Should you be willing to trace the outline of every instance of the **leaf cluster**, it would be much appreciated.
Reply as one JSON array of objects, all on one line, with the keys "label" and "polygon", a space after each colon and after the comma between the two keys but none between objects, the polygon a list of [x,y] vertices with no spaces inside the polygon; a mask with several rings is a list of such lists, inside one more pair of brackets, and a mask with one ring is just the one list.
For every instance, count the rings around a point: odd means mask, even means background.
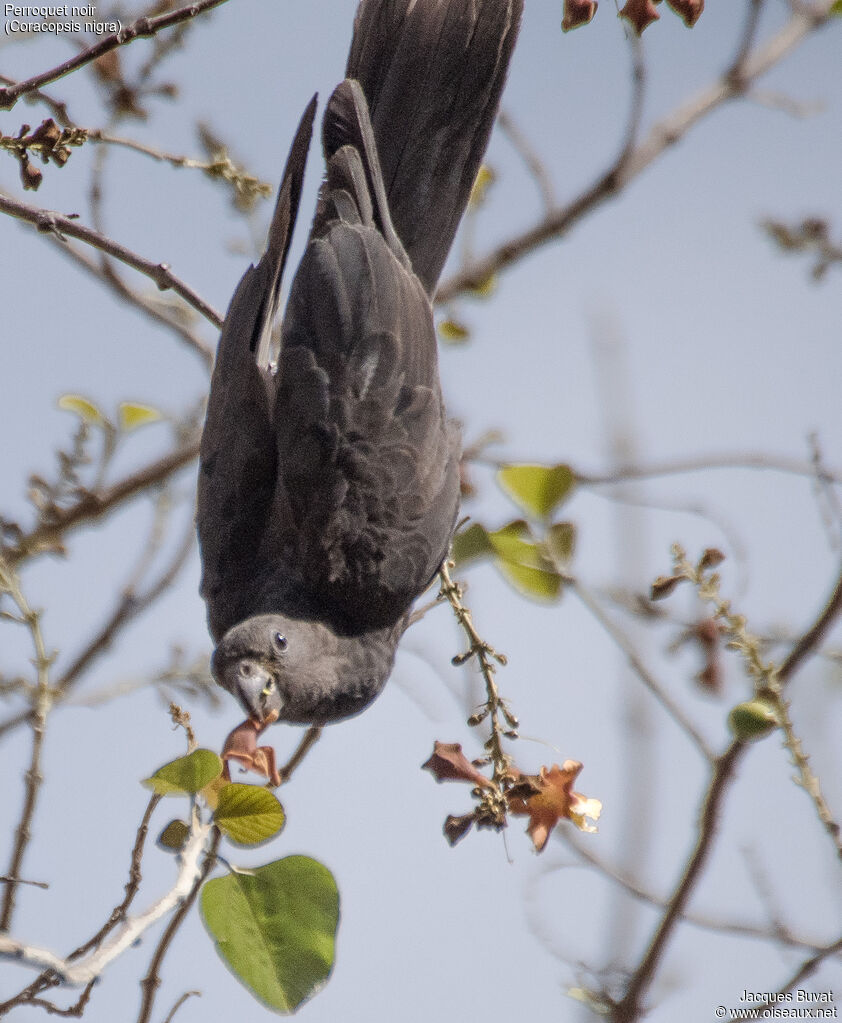
[{"label": "leaf cluster", "polygon": [[[251,869],[229,867],[227,875],[206,881],[200,895],[201,916],[221,958],[236,976],[259,1000],[278,1012],[290,1013],[324,985],[333,967],[339,914],[339,898],[336,882],[327,867],[310,857],[295,854]],[[279,834],[286,819],[278,798],[266,788],[232,782],[226,778],[222,759],[210,750],[200,748],[161,767],[143,783],[160,796],[187,796],[200,799],[215,825],[230,841],[240,846],[258,846]],[[160,847],[175,851],[182,849],[190,831],[189,822],[176,818],[163,829],[158,841]]]}]

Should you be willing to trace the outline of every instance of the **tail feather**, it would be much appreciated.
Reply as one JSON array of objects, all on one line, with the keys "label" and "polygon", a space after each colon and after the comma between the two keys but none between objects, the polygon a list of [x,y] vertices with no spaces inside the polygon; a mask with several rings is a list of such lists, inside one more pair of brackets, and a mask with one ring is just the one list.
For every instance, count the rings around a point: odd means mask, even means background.
[{"label": "tail feather", "polygon": [[[327,106],[323,122],[323,149],[328,168],[326,182],[321,198],[322,204],[329,201],[338,184],[351,192],[364,220],[363,208],[373,203],[372,212],[379,230],[390,249],[402,262],[406,263],[406,255],[394,227],[365,96],[358,82],[346,79],[334,91]],[[318,233],[326,211],[318,209],[313,232]],[[354,172],[360,165],[365,175],[365,189]],[[349,150],[357,155],[355,159],[350,156]]]},{"label": "tail feather", "polygon": [[262,277],[262,289],[261,308],[257,318],[260,333],[251,337],[250,348],[259,367],[266,368],[270,360],[271,336],[274,317],[278,307],[282,278],[296,221],[303,184],[304,173],[318,97],[313,96],[302,115],[288,155],[267,240],[266,251],[254,272]]},{"label": "tail feather", "polygon": [[361,0],[345,77],[358,80],[367,99],[392,221],[415,270],[429,294],[433,293],[466,205],[492,129],[522,13],[523,0]]}]

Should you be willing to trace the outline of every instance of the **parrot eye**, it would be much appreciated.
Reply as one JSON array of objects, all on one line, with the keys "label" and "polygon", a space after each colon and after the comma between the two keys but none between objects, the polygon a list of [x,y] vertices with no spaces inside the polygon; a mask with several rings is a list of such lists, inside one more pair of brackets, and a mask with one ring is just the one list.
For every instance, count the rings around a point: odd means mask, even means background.
[{"label": "parrot eye", "polygon": [[273,641],[276,649],[282,652],[286,650],[288,646],[288,642],[285,636],[279,632],[274,632]]}]

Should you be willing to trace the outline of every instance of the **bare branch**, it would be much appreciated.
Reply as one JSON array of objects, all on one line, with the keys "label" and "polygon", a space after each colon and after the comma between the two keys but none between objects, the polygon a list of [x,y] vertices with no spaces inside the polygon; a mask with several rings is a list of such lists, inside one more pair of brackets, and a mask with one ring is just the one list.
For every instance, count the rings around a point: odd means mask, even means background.
[{"label": "bare branch", "polygon": [[312,746],[318,741],[322,731],[322,727],[318,725],[311,725],[306,731],[299,744],[286,764],[280,768],[279,773],[282,784],[289,781],[293,773],[302,762]]},{"label": "bare branch", "polygon": [[117,273],[113,262],[102,259],[98,262],[91,258],[79,247],[50,233],[44,237],[57,252],[68,258],[105,285],[115,294],[130,305],[134,306],[155,321],[173,332],[189,347],[194,350],[209,368],[213,362],[213,352],[210,346],[187,326],[187,315],[194,316],[193,311],[185,305],[180,305],[170,311],[162,302],[158,302],[133,288]]},{"label": "bare branch", "polygon": [[[55,98],[38,89],[33,88],[22,95],[25,101],[31,104],[42,103],[50,110],[57,122],[64,127],[73,127],[73,122],[69,115],[66,103]],[[0,75],[0,82],[8,86],[18,86],[20,82],[5,75]]]},{"label": "bare branch", "polygon": [[[626,185],[679,140],[700,120],[727,102],[743,94],[748,87],[791,52],[810,34],[822,26],[830,16],[831,0],[823,0],[814,9],[794,11],[791,20],[763,46],[739,58],[739,74],[735,74],[734,64],[717,80],[653,126],[646,138],[636,145],[628,143],[639,117],[640,106],[637,98],[633,99],[627,136],[619,155],[602,175],[568,204],[554,209],[533,226],[499,245],[484,257],[461,269],[441,283],[435,299],[444,304],[458,295],[475,290],[490,278],[514,264],[539,247],[562,236],[601,203],[618,195]],[[642,77],[636,88],[642,88]]]},{"label": "bare branch", "polygon": [[53,519],[46,523],[41,523],[5,551],[4,556],[13,566],[23,559],[54,549],[65,533],[102,517],[118,505],[168,481],[173,475],[197,458],[199,450],[199,440],[190,440],[166,455],[129,475],[117,483],[96,492],[85,492],[76,504],[58,511]]},{"label": "bare branch", "polygon": [[200,871],[196,873],[193,885],[170,920],[157,946],[146,975],[141,982],[142,1002],[137,1023],[149,1023],[154,1000],[160,981],[159,972],[164,958],[177,932],[193,904],[201,886],[216,862],[216,855],[222,833],[214,826],[212,830],[211,840]]},{"label": "bare branch", "polygon": [[[695,845],[648,947],[630,980],[623,998],[613,1006],[613,1023],[630,1023],[640,1017],[643,999],[654,977],[667,942],[683,914],[688,901],[712,851],[726,793],[736,775],[737,765],[749,746],[736,738],[716,761],[711,779],[703,801],[699,829]],[[842,574],[841,572],[830,598],[814,623],[802,636],[778,670],[778,676],[782,684],[786,683],[818,646],[830,625],[842,611]]]},{"label": "bare branch", "polygon": [[217,328],[222,326],[222,316],[192,289],[172,273],[167,263],[155,263],[140,256],[119,243],[90,228],[78,223],[75,219],[41,208],[28,205],[5,195],[0,195],[0,211],[21,220],[34,225],[39,232],[51,234],[63,241],[65,236],[74,237],[117,259],[153,280],[160,290],[172,290]]},{"label": "bare branch", "polygon": [[[824,945],[795,936],[786,929],[779,926],[762,926],[746,922],[713,917],[688,912],[682,915],[682,922],[697,928],[721,934],[726,934],[769,942],[788,947],[820,951]],[[579,836],[569,830],[558,830],[556,834],[584,861],[582,865],[593,869],[622,889],[631,897],[643,903],[659,909],[666,909],[668,900],[648,889],[622,870],[600,858],[593,850],[579,841]],[[548,866],[548,871],[555,869]]]},{"label": "bare branch", "polygon": [[201,992],[197,990],[190,990],[182,994],[176,1002],[164,1020],[164,1023],[172,1023],[172,1021],[179,1008],[192,996],[200,996]]},{"label": "bare branch", "polygon": [[236,165],[228,155],[221,151],[211,160],[202,160],[165,152],[131,139],[112,135],[102,130],[92,129],[87,131],[87,137],[89,141],[127,148],[156,160],[177,168],[190,168],[199,170],[209,178],[227,182],[234,190],[236,194],[246,199],[258,196],[267,197],[272,194],[272,186],[262,181]]},{"label": "bare branch", "polygon": [[542,197],[546,211],[553,210],[557,205],[552,181],[545,165],[542,160],[511,116],[507,111],[501,110],[498,116],[498,123],[500,128],[505,134],[531,174]]},{"label": "bare branch", "polygon": [[842,613],[842,573],[841,573],[823,609],[813,624],[794,645],[778,671],[778,678],[783,683],[788,682],[805,660],[814,654],[833,623]]},{"label": "bare branch", "polygon": [[196,813],[187,840],[179,855],[179,871],[173,888],[141,914],[125,919],[112,938],[78,961],[63,959],[46,949],[28,945],[4,934],[0,934],[0,956],[23,964],[54,971],[64,983],[74,986],[83,986],[100,976],[107,966],[135,943],[149,927],[168,914],[177,909],[164,936],[168,935],[175,920],[181,921],[186,910],[191,905],[199,886],[209,870],[208,857],[201,866],[200,861],[210,833],[214,832],[211,849],[218,840],[218,832],[209,821],[203,822]]},{"label": "bare branch", "polygon": [[113,909],[109,919],[93,937],[68,955],[69,962],[79,958],[92,949],[97,948],[108,934],[121,922],[125,920],[126,914],[139,889],[141,878],[141,865],[145,844],[152,815],[163,797],[153,792],[149,800],[138,828],[131,856],[129,879],[125,887],[125,895],[122,901]]},{"label": "bare branch", "polygon": [[715,762],[715,755],[703,737],[677,704],[671,698],[642,662],[633,644],[622,630],[609,616],[602,607],[594,594],[582,583],[574,577],[566,577],[565,582],[573,591],[621,650],[635,673],[676,724],[681,728],[690,739],[695,747],[710,764]]},{"label": "bare branch", "polygon": [[[54,700],[60,700],[65,696],[94,659],[108,648],[122,629],[151,605],[164,592],[169,588],[186,561],[195,544],[195,531],[191,520],[179,546],[167,566],[158,579],[142,592],[138,593],[139,581],[138,574],[124,589],[108,619],[75,659],[56,684],[54,688]],[[137,569],[142,572],[146,566],[151,552],[147,547]]]},{"label": "bare branch", "polygon": [[725,795],[736,774],[736,767],[747,747],[736,739],[717,760],[709,786],[704,798],[696,844],[645,953],[629,982],[624,996],[613,1008],[612,1023],[630,1023],[640,1017],[642,1000],[652,981],[667,942],[674,928],[684,915],[684,910],[714,846],[714,836],[718,827]]},{"label": "bare branch", "polygon": [[197,0],[195,2],[171,12],[155,17],[141,17],[116,33],[105,37],[95,44],[54,68],[11,86],[0,89],[0,110],[10,110],[21,96],[38,89],[81,68],[120,46],[128,44],[138,38],[150,37],[167,28],[195,17],[227,1],[225,0]]},{"label": "bare branch", "polygon": [[[815,478],[816,474],[815,463],[811,460],[772,455],[760,452],[723,452],[666,460],[648,465],[636,465],[618,466],[606,473],[593,473],[576,471],[577,482],[584,485],[614,484],[636,479],[643,479],[713,470],[736,469],[746,469],[778,472]],[[842,485],[842,470],[823,469],[822,481]]]},{"label": "bare branch", "polygon": [[[783,994],[793,989],[814,973],[821,963],[827,958],[842,953],[842,937],[835,942],[820,949],[816,953],[801,964],[792,975],[778,990],[778,994]],[[756,1010],[757,1014],[756,1018],[761,1018],[764,1013],[778,1003],[773,998],[765,1002],[755,1004],[749,1007],[752,1010]]]},{"label": "bare branch", "polygon": [[31,607],[22,591],[14,568],[0,554],[0,593],[7,593],[15,604],[30,634],[35,654],[34,661],[37,679],[29,717],[32,733],[32,745],[29,766],[25,776],[25,795],[7,872],[8,881],[4,887],[2,910],[0,914],[0,931],[6,931],[10,928],[15,906],[15,898],[25,852],[31,837],[31,826],[42,778],[40,765],[47,715],[51,705],[49,671],[53,658],[47,651],[40,625],[40,613]]}]

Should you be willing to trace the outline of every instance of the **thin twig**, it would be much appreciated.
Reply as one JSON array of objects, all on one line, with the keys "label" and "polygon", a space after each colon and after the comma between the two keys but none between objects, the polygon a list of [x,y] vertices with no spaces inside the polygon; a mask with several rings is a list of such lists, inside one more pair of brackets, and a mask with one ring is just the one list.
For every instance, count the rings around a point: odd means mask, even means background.
[{"label": "thin twig", "polygon": [[82,956],[90,950],[99,946],[110,931],[125,919],[127,912],[137,893],[142,879],[141,864],[146,840],[152,815],[163,797],[153,792],[148,802],[136,834],[135,842],[132,850],[129,879],[125,886],[125,895],[122,901],[113,909],[109,919],[93,937],[69,954],[68,961],[72,961]]},{"label": "thin twig", "polygon": [[557,205],[552,181],[544,163],[531,144],[509,113],[502,109],[498,116],[498,125],[523,161],[534,180],[543,200],[544,206],[547,211],[555,209]]},{"label": "thin twig", "polygon": [[[75,127],[74,123],[68,112],[67,104],[49,95],[38,89],[32,88],[23,95],[24,100],[30,104],[43,103],[51,112],[58,123],[63,127]],[[7,86],[18,86],[20,81],[0,74],[0,82]]]},{"label": "thin twig", "polygon": [[[623,998],[613,1006],[612,1023],[631,1023],[640,1017],[644,997],[653,980],[666,944],[675,926],[684,914],[684,910],[714,846],[714,839],[728,788],[736,776],[736,767],[749,746],[736,738],[716,761],[711,779],[704,798],[697,840],[662,917],[638,966],[632,975]],[[782,684],[787,683],[796,671],[815,650],[831,624],[842,611],[842,573],[830,598],[812,625],[795,645],[778,670],[778,676]]]},{"label": "thin twig", "polygon": [[[191,905],[200,884],[210,869],[207,856],[203,864],[199,862],[213,826],[196,815],[184,846],[178,856],[180,865],[178,875],[172,888],[146,910],[136,916],[126,918],[116,927],[113,936],[78,961],[63,959],[46,949],[28,945],[0,933],[0,956],[43,970],[52,970],[64,982],[72,986],[82,986],[99,977],[108,965],[136,943],[145,931],[162,918],[175,910],[165,935],[169,934],[174,920],[182,921],[185,912],[185,902]],[[218,832],[213,827],[214,835],[208,855],[215,861],[215,848]]]},{"label": "thin twig", "polygon": [[[628,150],[624,147],[606,171],[569,203],[553,210],[531,227],[503,242],[484,257],[459,270],[440,284],[435,299],[444,304],[464,293],[474,291],[490,278],[516,263],[532,251],[561,237],[598,205],[616,196],[636,177],[679,140],[700,120],[727,102],[743,94],[750,85],[778,63],[830,17],[831,0],[823,0],[815,9],[794,11],[791,19],[780,31],[742,60],[739,75],[735,75],[733,64],[714,82],[654,126],[643,140]],[[638,110],[633,100],[632,111]]]},{"label": "thin twig", "polygon": [[41,523],[28,533],[22,535],[4,553],[5,558],[13,565],[25,558],[53,549],[67,532],[98,519],[122,503],[166,482],[177,472],[195,460],[199,452],[199,440],[193,440],[182,444],[167,454],[130,474],[118,482],[97,492],[86,492],[71,507],[59,509],[49,522]]},{"label": "thin twig", "polygon": [[[190,287],[173,274],[167,263],[155,263],[140,256],[121,244],[90,228],[86,227],[73,218],[48,210],[26,204],[5,195],[0,195],[0,211],[35,226],[38,231],[54,235],[63,240],[64,236],[73,237],[88,244],[117,259],[153,280],[160,290],[172,290],[217,328],[222,326],[222,316]],[[225,0],[214,0],[218,3]]]},{"label": "thin twig", "polygon": [[[775,943],[783,946],[808,950],[813,952],[820,951],[824,946],[817,942],[798,938],[779,926],[767,927],[745,922],[716,918],[688,912],[682,915],[682,922],[697,928],[721,934],[726,934]],[[581,865],[592,868],[635,899],[647,905],[663,910],[669,904],[667,899],[647,889],[623,871],[602,859],[590,848],[581,843],[574,832],[566,830],[558,832],[568,846],[584,861]],[[548,873],[565,865],[560,864],[556,867],[548,865]]]},{"label": "thin twig", "polygon": [[[621,465],[603,473],[576,471],[575,475],[578,483],[591,486],[618,484],[630,480],[643,479],[713,470],[742,469],[773,471],[815,478],[815,464],[810,460],[758,452],[721,452],[666,460],[645,465]],[[842,470],[823,469],[823,480],[842,485]],[[488,462],[496,466],[498,462]]]},{"label": "thin twig", "polygon": [[195,2],[171,12],[154,17],[141,17],[116,33],[105,37],[56,67],[11,86],[0,89],[0,110],[10,110],[20,97],[69,74],[96,60],[117,47],[128,44],[138,38],[150,37],[167,28],[192,18],[222,4],[227,0],[195,0]]},{"label": "thin twig", "polygon": [[197,353],[207,367],[212,367],[213,353],[211,346],[190,329],[186,322],[188,316],[196,315],[187,306],[170,302],[171,310],[162,300],[158,302],[133,288],[118,274],[112,261],[91,259],[82,248],[54,235],[47,235],[45,240],[52,244],[56,251],[73,262],[106,286],[125,302],[139,309],[153,320],[175,333],[187,346]]},{"label": "thin twig", "polygon": [[813,655],[831,626],[842,612],[842,573],[841,573],[823,609],[813,624],[794,645],[788,655],[779,667],[778,677],[784,684],[797,672],[804,660]]},{"label": "thin twig", "polygon": [[310,725],[291,757],[284,766],[280,768],[279,773],[281,780],[281,784],[288,782],[294,772],[304,759],[310,749],[318,740],[322,732],[322,727],[318,725]]},{"label": "thin twig", "polygon": [[6,876],[8,880],[4,887],[2,910],[0,914],[0,932],[9,931],[15,906],[15,898],[24,856],[31,836],[31,828],[37,800],[43,778],[40,767],[47,715],[50,708],[50,692],[49,669],[54,657],[48,654],[41,629],[40,613],[31,607],[21,589],[16,573],[7,560],[0,555],[0,592],[8,593],[20,613],[32,640],[37,683],[33,695],[29,719],[32,731],[32,745],[29,765],[25,777],[25,796]]},{"label": "thin twig", "polygon": [[[48,1014],[57,1016],[77,1018],[83,1015],[96,983],[92,980],[86,985],[77,1001],[67,1008],[61,1008],[48,1000],[37,997],[33,997],[22,1003],[45,1009]],[[2,1012],[2,1006],[0,1006],[0,1012]]]},{"label": "thin twig", "polygon": [[0,875],[0,884],[12,883],[13,882],[19,885],[27,885],[44,889],[49,889],[50,885],[46,882],[22,878],[20,877],[13,878],[7,875]]},{"label": "thin twig", "polygon": [[190,168],[199,170],[208,177],[226,182],[231,185],[237,194],[267,197],[272,194],[272,186],[239,168],[230,157],[221,153],[213,160],[203,160],[165,152],[132,139],[113,135],[104,130],[89,129],[86,138],[92,142],[108,144],[130,149],[160,162],[166,163],[176,168]]},{"label": "thin twig", "polygon": [[194,996],[198,997],[201,996],[201,992],[197,990],[189,990],[191,991],[184,992],[175,1003],[173,1007],[165,1018],[163,1023],[171,1023],[175,1015],[179,1009],[190,997]]},{"label": "thin twig", "polygon": [[[842,953],[842,937],[836,941],[820,949],[812,956],[803,962],[794,972],[787,981],[778,988],[778,994],[783,994],[795,988],[815,972],[822,962],[829,957]],[[756,1011],[757,1015],[753,1018],[761,1018],[769,1009],[778,1004],[774,998],[767,1001],[755,1004],[747,1008]]]},{"label": "thin twig", "polygon": [[566,577],[565,581],[624,654],[634,672],[677,725],[681,728],[708,763],[714,763],[716,759],[714,752],[701,734],[687,717],[679,706],[668,694],[643,663],[634,646],[625,633],[607,614],[594,594],[579,579],[572,577]]},{"label": "thin twig", "polygon": [[177,932],[194,902],[201,886],[216,862],[216,855],[222,834],[217,827],[213,827],[211,839],[200,871],[196,876],[191,889],[171,918],[154,952],[146,975],[141,982],[142,1001],[137,1023],[149,1023],[155,996],[160,983],[159,973],[163,961]]},{"label": "thin twig", "polygon": [[138,592],[140,575],[150,562],[152,553],[146,548],[139,562],[135,576],[121,593],[114,608],[104,624],[73,661],[54,686],[54,697],[57,701],[63,699],[97,656],[109,648],[118,634],[132,621],[153,604],[161,594],[169,588],[188,559],[195,542],[195,532],[192,520],[188,525],[181,543],[161,575],[142,592]]},{"label": "thin twig", "polygon": [[745,88],[745,69],[755,42],[760,23],[760,16],[766,0],[749,0],[745,27],[742,32],[735,57],[730,67],[726,72],[726,77],[733,79],[735,86]]}]

